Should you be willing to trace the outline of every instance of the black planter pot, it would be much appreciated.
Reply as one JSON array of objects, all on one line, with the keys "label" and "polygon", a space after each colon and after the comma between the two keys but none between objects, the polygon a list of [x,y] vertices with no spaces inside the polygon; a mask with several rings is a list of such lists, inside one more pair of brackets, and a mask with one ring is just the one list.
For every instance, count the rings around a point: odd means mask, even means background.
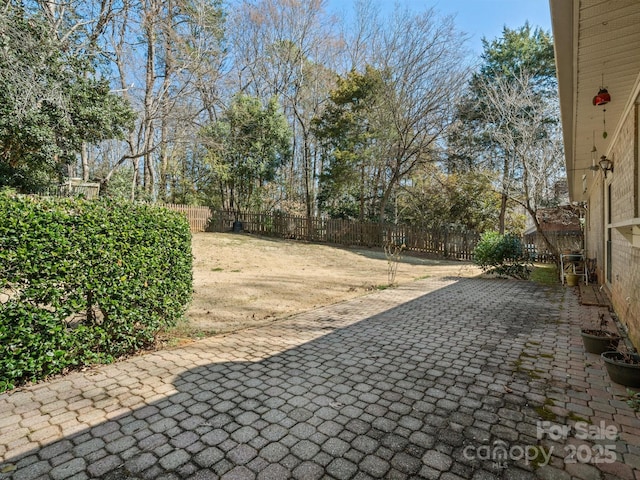
[{"label": "black planter pot", "polygon": [[636,354],[629,355],[635,363],[628,363],[624,362],[624,355],[617,351],[609,351],[601,354],[602,359],[604,360],[607,371],[611,380],[616,383],[630,387],[640,387],[640,356]]},{"label": "black planter pot", "polygon": [[243,231],[243,223],[240,221],[234,221],[233,226],[233,231],[234,233],[238,233]]},{"label": "black planter pot", "polygon": [[[620,340],[619,336],[612,333],[601,330],[593,330],[583,329],[581,332],[583,343],[586,351],[590,353],[601,354],[604,352],[616,350],[618,344]],[[605,334],[599,335],[598,332],[605,332],[609,334]]]}]

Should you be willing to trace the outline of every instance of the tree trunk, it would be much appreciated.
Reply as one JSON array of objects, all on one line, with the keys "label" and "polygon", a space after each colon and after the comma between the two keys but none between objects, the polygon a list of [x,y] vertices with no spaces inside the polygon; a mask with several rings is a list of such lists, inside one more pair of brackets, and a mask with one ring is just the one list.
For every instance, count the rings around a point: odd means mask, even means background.
[{"label": "tree trunk", "polygon": [[397,180],[395,176],[390,179],[389,183],[385,189],[382,196],[380,203],[379,210],[379,224],[381,228],[382,233],[382,228],[385,222],[385,215],[386,207],[393,191],[394,186]]},{"label": "tree trunk", "polygon": [[158,19],[158,5],[153,1],[149,4],[149,9],[145,14],[145,34],[147,43],[145,81],[144,108],[144,127],[143,131],[144,139],[144,146],[143,151],[149,152],[144,155],[143,184],[145,193],[152,194],[154,190],[155,176],[153,165],[153,157],[150,151],[153,143],[154,129],[153,115],[154,105],[153,91],[156,78],[155,68],[156,56],[156,38],[155,23]]},{"label": "tree trunk", "polygon": [[499,232],[502,236],[505,232],[505,220],[507,207],[508,195],[504,191],[501,195],[501,201],[499,217]]},{"label": "tree trunk", "polygon": [[549,250],[556,260],[557,263],[559,258],[559,251],[557,247],[553,245],[539,223],[536,214],[536,212],[531,209],[527,209],[533,220],[536,228],[537,233],[541,236],[545,244]]},{"label": "tree trunk", "polygon": [[82,173],[82,178],[84,182],[88,181],[90,177],[89,162],[89,156],[87,143],[83,141],[81,151]]},{"label": "tree trunk", "polygon": [[166,120],[163,114],[161,130],[160,159],[160,168],[159,191],[158,195],[161,201],[166,201],[168,197],[169,165],[169,158],[166,139],[168,135],[168,128]]},{"label": "tree trunk", "polygon": [[132,180],[130,198],[131,202],[135,201],[136,192],[138,184],[139,174],[138,176],[139,166],[137,165],[139,162],[139,160],[135,159],[132,162],[134,173]]},{"label": "tree trunk", "polygon": [[360,190],[359,194],[360,198],[359,219],[360,223],[364,223],[365,205],[365,165],[363,160],[361,163]]},{"label": "tree trunk", "polygon": [[169,121],[170,107],[168,95],[169,89],[174,71],[174,64],[172,47],[173,35],[172,23],[173,5],[173,1],[166,1],[167,16],[162,25],[164,46],[164,74],[160,94],[162,98],[161,103],[161,109],[162,113],[161,122],[160,161],[159,198],[166,202],[168,194],[169,156],[168,148],[169,138]]},{"label": "tree trunk", "polygon": [[504,159],[502,177],[502,185],[501,202],[499,218],[499,232],[502,236],[505,232],[506,226],[506,213],[508,200],[509,196],[509,192],[508,185],[510,177],[509,172],[511,163],[509,159],[509,155],[505,153]]},{"label": "tree trunk", "polygon": [[536,211],[531,204],[531,193],[529,187],[529,169],[527,163],[523,161],[522,169],[523,167],[523,183],[525,198],[524,207],[530,215],[534,223],[537,232],[542,238],[545,244],[558,263],[559,259],[559,252],[556,246],[552,244],[546,234],[543,230],[538,220]]}]

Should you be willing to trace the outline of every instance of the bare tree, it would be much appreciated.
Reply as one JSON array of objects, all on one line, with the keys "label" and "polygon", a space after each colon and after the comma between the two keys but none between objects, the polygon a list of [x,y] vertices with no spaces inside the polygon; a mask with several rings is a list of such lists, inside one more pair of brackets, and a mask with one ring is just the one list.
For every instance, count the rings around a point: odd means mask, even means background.
[{"label": "bare tree", "polygon": [[[198,151],[197,133],[201,125],[215,115],[217,98],[215,94],[221,66],[222,15],[218,1],[192,0],[147,0],[141,1],[129,0],[124,3],[122,16],[111,32],[111,43],[122,92],[139,110],[139,123],[127,140],[128,151],[114,164],[103,180],[107,183],[116,169],[128,160],[133,160],[135,184],[142,183],[146,197],[168,199],[172,182],[171,176],[182,169],[177,164],[186,157],[188,151]],[[143,173],[141,180],[138,176],[139,171]]]},{"label": "bare tree", "polygon": [[375,3],[371,0],[357,0],[354,4],[355,17],[353,22],[343,22],[341,25],[341,35],[344,51],[342,57],[343,63],[340,69],[341,72],[358,71],[363,71],[375,55],[375,49],[379,42],[380,27],[383,23],[380,14],[380,8],[378,3]]},{"label": "bare tree", "polygon": [[510,77],[499,76],[483,82],[481,86],[485,104],[491,108],[484,108],[483,112],[492,138],[501,149],[503,165],[501,175],[495,179],[501,194],[524,207],[550,251],[557,254],[557,250],[540,226],[536,212],[543,204],[545,200],[553,196],[554,185],[563,175],[562,159],[563,155],[562,138],[560,130],[558,103],[556,99],[539,95],[527,71],[522,71]]},{"label": "bare tree", "polygon": [[468,79],[469,72],[462,47],[464,37],[456,30],[452,16],[440,18],[432,8],[418,14],[397,8],[390,24],[379,25],[380,35],[374,48],[373,66],[386,73],[384,99],[377,121],[388,134],[383,143],[384,147],[379,187],[382,193],[379,208],[379,218],[383,222],[388,203],[396,187],[422,163],[437,160],[438,143],[454,118],[454,107]]},{"label": "bare tree", "polygon": [[285,171],[286,195],[300,193],[308,216],[315,212],[316,180],[319,170],[315,141],[311,133],[311,121],[320,109],[333,80],[328,74],[339,42],[332,34],[331,18],[324,14],[325,0],[262,0],[256,3],[243,2],[235,10],[229,21],[230,41],[237,56],[233,71],[234,90],[245,92],[266,100],[274,96],[280,99],[294,133],[293,161]]}]

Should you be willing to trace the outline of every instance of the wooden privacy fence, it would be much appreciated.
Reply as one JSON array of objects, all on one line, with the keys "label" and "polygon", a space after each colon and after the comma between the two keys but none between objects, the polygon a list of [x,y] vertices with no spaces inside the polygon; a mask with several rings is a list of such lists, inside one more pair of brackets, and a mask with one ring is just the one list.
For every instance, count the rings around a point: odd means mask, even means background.
[{"label": "wooden privacy fence", "polygon": [[92,200],[98,198],[100,194],[100,182],[86,182],[79,178],[69,178],[64,183],[54,186],[48,187],[35,194],[37,195],[55,197],[79,197]]},{"label": "wooden privacy fence", "polygon": [[177,212],[183,213],[187,218],[192,232],[203,232],[208,230],[209,223],[212,217],[212,211],[210,207],[202,206],[194,206],[175,204],[160,204],[160,205]]},{"label": "wooden privacy fence", "polygon": [[[567,231],[546,232],[547,237],[551,243],[560,251],[568,249],[571,250],[582,250],[584,243],[584,235],[582,231],[567,230]],[[529,234],[525,234],[523,242],[526,250],[529,255],[537,261],[550,263],[559,260],[549,250],[541,235],[535,232]]]},{"label": "wooden privacy fence", "polygon": [[181,205],[165,204],[166,207],[185,214],[194,232],[211,231],[219,232],[242,231],[259,235],[348,246],[381,247],[386,244],[405,245],[405,250],[459,259],[470,260],[479,238],[477,233],[453,228],[438,230],[425,230],[406,225],[381,224],[373,222],[361,222],[323,217],[307,217],[290,215],[279,213],[242,213],[237,219],[241,224],[236,223],[236,215],[232,212],[224,211],[214,211],[207,207],[194,207]]}]

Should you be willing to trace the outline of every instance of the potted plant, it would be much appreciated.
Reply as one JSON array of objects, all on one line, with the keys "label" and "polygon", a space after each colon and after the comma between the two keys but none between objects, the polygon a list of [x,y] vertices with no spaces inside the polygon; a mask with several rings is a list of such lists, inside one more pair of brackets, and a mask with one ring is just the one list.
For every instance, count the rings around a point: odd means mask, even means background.
[{"label": "potted plant", "polygon": [[640,356],[636,353],[632,353],[625,351],[609,351],[601,353],[601,356],[605,363],[606,368],[610,378],[613,382],[630,387],[640,387]]},{"label": "potted plant", "polygon": [[567,286],[573,287],[578,286],[580,278],[580,275],[575,273],[568,273],[565,275]]},{"label": "potted plant", "polygon": [[590,353],[601,354],[604,352],[616,350],[616,349],[621,338],[618,334],[607,329],[607,325],[608,321],[604,313],[599,313],[599,328],[591,329],[582,329],[581,334],[585,350]]}]

